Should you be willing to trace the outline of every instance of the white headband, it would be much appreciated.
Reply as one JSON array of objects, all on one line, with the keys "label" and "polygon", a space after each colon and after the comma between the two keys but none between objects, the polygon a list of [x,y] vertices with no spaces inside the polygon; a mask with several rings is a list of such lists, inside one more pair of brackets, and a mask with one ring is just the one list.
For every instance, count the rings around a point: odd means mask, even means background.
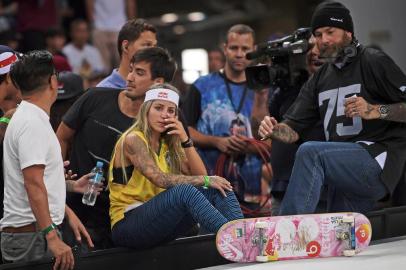
[{"label": "white headband", "polygon": [[164,100],[172,102],[178,106],[179,100],[179,95],[174,91],[169,89],[163,88],[155,88],[157,89],[152,89],[147,91],[145,97],[144,102],[146,102],[152,100]]}]

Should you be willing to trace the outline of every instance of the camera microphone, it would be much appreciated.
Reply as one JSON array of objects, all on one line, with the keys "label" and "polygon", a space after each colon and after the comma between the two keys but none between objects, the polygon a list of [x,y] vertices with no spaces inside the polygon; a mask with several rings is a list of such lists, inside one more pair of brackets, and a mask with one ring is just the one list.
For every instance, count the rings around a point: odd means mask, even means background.
[{"label": "camera microphone", "polygon": [[265,43],[258,44],[257,50],[246,54],[246,59],[252,60],[264,55],[273,56],[279,56],[293,54],[301,54],[307,52],[308,48],[309,48],[307,40],[301,40],[294,42],[290,42],[286,41],[282,43],[269,42]]}]

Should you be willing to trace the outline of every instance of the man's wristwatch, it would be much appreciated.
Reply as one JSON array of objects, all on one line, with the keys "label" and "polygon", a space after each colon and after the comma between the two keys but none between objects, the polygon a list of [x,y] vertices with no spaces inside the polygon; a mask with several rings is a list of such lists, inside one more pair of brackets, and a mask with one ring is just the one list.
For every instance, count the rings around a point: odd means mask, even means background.
[{"label": "man's wristwatch", "polygon": [[389,107],[386,105],[379,105],[378,110],[380,114],[379,118],[381,119],[385,119],[388,116],[389,112]]}]

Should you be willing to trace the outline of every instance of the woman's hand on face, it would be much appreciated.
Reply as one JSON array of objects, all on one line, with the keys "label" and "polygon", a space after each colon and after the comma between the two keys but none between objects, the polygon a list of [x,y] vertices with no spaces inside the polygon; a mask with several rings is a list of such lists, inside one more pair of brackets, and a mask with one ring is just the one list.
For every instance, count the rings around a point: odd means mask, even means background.
[{"label": "woman's hand on face", "polygon": [[170,130],[166,133],[170,135],[175,135],[179,136],[180,141],[183,142],[187,140],[188,138],[188,136],[181,122],[175,117],[170,117],[165,119],[166,125],[167,130]]}]

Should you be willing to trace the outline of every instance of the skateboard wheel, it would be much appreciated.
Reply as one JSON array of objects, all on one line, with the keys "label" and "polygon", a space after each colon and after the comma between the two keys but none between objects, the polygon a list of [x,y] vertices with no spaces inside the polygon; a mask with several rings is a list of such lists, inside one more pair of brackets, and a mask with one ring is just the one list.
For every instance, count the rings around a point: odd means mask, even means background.
[{"label": "skateboard wheel", "polygon": [[344,216],[342,220],[343,223],[354,223],[354,217],[352,216]]},{"label": "skateboard wheel", "polygon": [[260,229],[264,229],[268,227],[268,223],[263,221],[259,221],[255,223],[255,228]]},{"label": "skateboard wheel", "polygon": [[355,250],[344,250],[343,253],[343,255],[347,257],[351,257],[355,255],[355,253],[356,255]]},{"label": "skateboard wheel", "polygon": [[259,262],[268,262],[268,256],[256,256],[256,261]]}]

